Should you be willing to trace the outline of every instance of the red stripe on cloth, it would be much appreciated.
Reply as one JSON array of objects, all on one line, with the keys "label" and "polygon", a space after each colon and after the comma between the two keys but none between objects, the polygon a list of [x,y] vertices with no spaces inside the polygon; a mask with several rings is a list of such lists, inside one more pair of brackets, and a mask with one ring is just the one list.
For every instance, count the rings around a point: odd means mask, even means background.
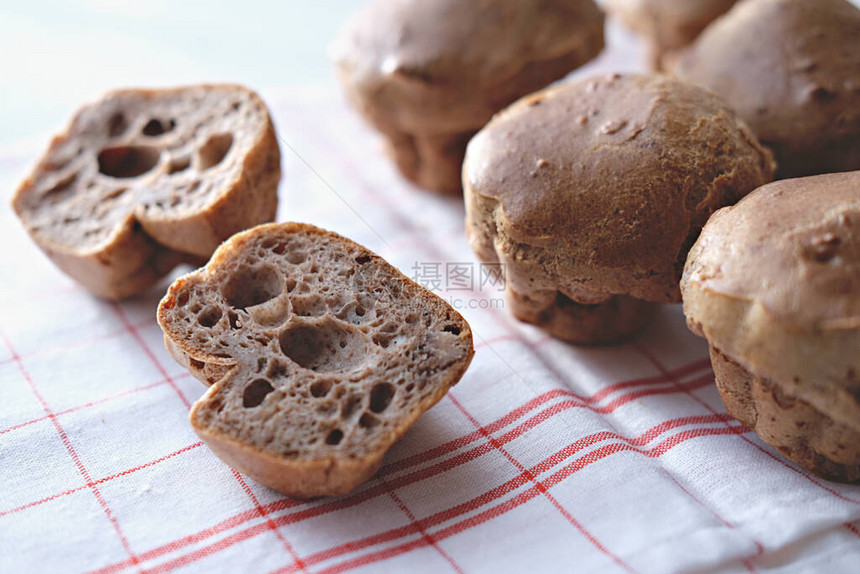
[{"label": "red stripe on cloth", "polygon": [[[246,511],[201,532],[187,536],[139,555],[142,560],[155,559],[233,528],[256,517],[254,512]],[[485,443],[476,448],[434,465],[395,479],[389,483],[394,488],[400,488],[432,477],[466,463],[493,450],[489,444]],[[298,521],[357,505],[385,493],[385,489],[378,484],[359,491],[344,499],[334,500],[317,507],[304,511]],[[507,443],[567,408],[586,407],[578,401],[567,401],[550,407],[501,437],[502,444]],[[649,441],[662,433],[679,425],[698,424],[707,424],[732,419],[726,415],[701,416],[687,417],[665,422],[649,430],[644,436]],[[282,499],[269,504],[265,508],[267,512],[274,512],[305,504],[291,499]],[[513,412],[523,412],[518,418],[544,402],[538,397]],[[104,574],[124,569],[129,564],[122,562],[94,572]],[[511,415],[507,415],[484,428],[490,432],[494,432],[499,429],[498,423]],[[553,397],[569,395],[568,391],[552,391],[545,394]],[[477,439],[483,436],[478,430],[466,436],[477,434]],[[415,459],[413,466],[425,461]],[[523,410],[525,406],[530,406],[528,410]]]},{"label": "red stripe on cloth", "polygon": [[494,448],[500,452],[520,473],[524,473],[534,485],[538,487],[541,493],[560,514],[583,536],[599,551],[608,557],[623,569],[631,573],[635,571],[618,556],[612,552],[598,540],[596,536],[570,514],[549,491],[542,487],[533,474],[504,448],[500,442],[484,429],[471,413],[454,397],[453,393],[449,392],[447,396],[450,400],[476,428]]},{"label": "red stripe on cloth", "polygon": [[[47,354],[59,351],[66,351],[78,349],[84,347],[100,342],[117,338],[122,335],[127,334],[127,328],[122,328],[117,330],[106,333],[89,338],[62,345],[42,346],[38,349],[29,353],[22,353],[19,357],[23,360],[29,360]],[[135,328],[138,329],[157,322],[153,316],[135,325]],[[11,357],[0,361],[0,365],[14,362],[14,358]]]},{"label": "red stripe on cloth", "polygon": [[390,497],[400,509],[407,517],[412,525],[414,525],[417,531],[421,533],[423,539],[429,544],[451,565],[454,570],[460,574],[464,574],[463,570],[453,559],[449,554],[444,551],[427,531],[419,526],[415,516],[411,511],[394,491],[394,490],[387,486],[384,480],[380,478],[380,482],[386,487],[387,492]]},{"label": "red stripe on cloth", "polygon": [[[788,469],[798,474],[821,489],[842,500],[850,503],[860,505],[860,500],[852,499],[821,483],[810,475],[809,473],[787,462],[783,459],[757,444],[745,436],[740,436],[742,440],[759,451]],[[668,376],[677,387],[681,388],[678,381],[653,354],[641,345],[633,345],[639,352],[660,371]],[[683,391],[687,394],[696,402],[712,413],[717,412],[706,403],[694,395],[690,391]]]},{"label": "red stripe on cloth", "polygon": [[52,423],[78,471],[84,479],[86,485],[91,491],[111,524],[130,559],[133,564],[137,564],[138,560],[119,524],[101,492],[93,482],[88,471],[70,441],[67,434],[52,411],[44,398],[38,390],[31,376],[25,368],[21,359],[17,354],[11,343],[5,335],[1,335],[6,346],[16,363],[29,388]]},{"label": "red stripe on cloth", "polygon": [[[507,426],[542,404],[558,397],[574,397],[587,404],[594,404],[615,391],[650,384],[667,384],[671,382],[664,376],[635,379],[614,384],[602,389],[590,397],[581,397],[569,391],[560,389],[543,393],[484,428],[488,432],[493,433]],[[386,465],[382,467],[380,473],[393,473],[457,450],[470,443],[480,439],[483,435],[480,429],[466,435],[425,451]],[[602,409],[591,409],[595,412],[604,413],[611,412],[630,401],[647,396],[661,394],[672,391],[671,390],[645,391],[617,399]],[[704,365],[701,359],[675,370],[676,376],[685,376],[698,371],[711,363]],[[708,385],[713,375],[709,373],[702,380]]]},{"label": "red stripe on cloth", "polygon": [[[345,499],[334,500],[318,506],[295,512],[273,519],[278,526],[295,523],[332,512],[355,506],[373,497],[385,493],[384,489],[378,485]],[[260,534],[265,531],[257,525],[231,535],[211,545],[164,563],[150,572],[166,572],[188,564]],[[527,479],[522,475],[506,483],[471,501],[475,509],[488,503],[527,483]],[[644,438],[628,439],[615,433],[597,433],[574,443],[578,448],[572,451],[574,453],[598,442],[612,438],[631,441],[635,444]],[[440,522],[450,519],[470,510],[460,505],[442,513],[435,515],[441,517]],[[642,437],[651,436],[660,429],[669,429],[678,422],[674,421],[667,421],[647,431]],[[395,530],[406,534],[419,533],[415,524]],[[417,482],[419,478],[413,480],[403,477],[398,479],[397,487]],[[491,451],[492,447],[485,443],[474,449]],[[548,468],[556,465],[572,454],[568,455],[552,463]],[[427,525],[425,518],[420,525],[425,528],[434,524]],[[140,554],[142,559],[147,559],[150,553]],[[307,565],[313,564],[306,558],[303,562]],[[428,469],[424,469],[415,474],[425,473]],[[438,471],[429,475],[434,476]],[[566,452],[569,448],[559,452]]]},{"label": "red stripe on cloth", "polygon": [[[156,559],[187,546],[204,540],[259,517],[259,513],[255,508],[238,514],[212,527],[191,535],[186,536],[146,552],[138,554],[140,561],[148,561]],[[119,562],[91,571],[91,574],[108,574],[122,571],[132,565],[129,560]],[[283,502],[293,503],[288,506],[296,506],[302,502],[287,499]],[[259,533],[263,533],[270,530],[270,526],[265,524]],[[270,504],[265,507],[269,513],[273,512],[274,504]]]},{"label": "red stripe on cloth", "polygon": [[[140,387],[124,391],[93,401],[54,413],[55,416],[60,416],[78,411],[109,402],[130,395],[149,390],[169,383],[166,379],[162,380]],[[0,434],[2,434],[22,428],[48,419],[48,415],[17,424],[2,430],[0,430]],[[190,373],[184,373],[174,378],[177,380],[190,376]]]},{"label": "red stripe on cloth", "polygon": [[[597,433],[576,441],[530,469],[532,473],[541,474],[580,451],[608,437],[622,439],[625,443],[615,443],[603,446],[574,461],[541,482],[541,487],[534,486],[503,503],[434,533],[436,540],[442,540],[498,517],[542,494],[541,488],[548,489],[589,465],[618,452],[631,451],[651,457],[661,456],[677,445],[694,438],[748,432],[744,427],[738,426],[730,429],[720,428],[700,429],[680,433],[649,450],[642,450],[634,446],[644,440],[645,435],[631,439],[612,433]],[[524,472],[516,477],[478,497],[424,519],[420,523],[425,529],[435,526],[480,508],[527,484],[529,480]],[[396,539],[409,534],[401,527],[308,556],[305,560],[305,564],[312,565],[349,553]],[[319,572],[333,573],[339,572],[387,559],[422,546],[421,539],[360,557]],[[279,574],[295,571],[295,565],[289,565],[275,572]],[[656,427],[649,430],[646,434],[656,433]]]},{"label": "red stripe on cloth", "polygon": [[300,570],[306,571],[306,567],[293,547],[281,533],[268,514],[262,507],[258,499],[237,470],[231,469],[232,473],[246,494],[251,500],[259,516],[265,519],[267,525],[279,540],[290,555],[295,563],[299,566]]},{"label": "red stripe on cloth", "polygon": [[[505,334],[488,338],[480,341],[474,344],[474,348],[477,350],[481,348],[490,346],[495,343],[509,341],[517,342],[521,340],[521,337],[510,334]],[[542,345],[553,340],[551,336],[546,336],[539,339],[535,342],[535,345]]]},{"label": "red stripe on cloth", "polygon": [[176,384],[174,378],[170,376],[166,369],[161,363],[156,356],[143,339],[138,330],[129,320],[121,306],[115,302],[111,304],[117,316],[127,331],[135,340],[162,376],[174,390],[188,410],[192,406]]},{"label": "red stripe on cloth", "polygon": [[843,526],[860,539],[860,529],[857,528],[854,524],[850,523],[844,523],[844,525]]},{"label": "red stripe on cloth", "polygon": [[15,508],[0,512],[0,517],[33,507],[66,495],[74,493],[94,485],[98,485],[120,477],[125,476],[167,460],[196,448],[202,446],[202,442],[198,442],[146,463],[138,466],[88,483],[85,485],[62,492]]}]

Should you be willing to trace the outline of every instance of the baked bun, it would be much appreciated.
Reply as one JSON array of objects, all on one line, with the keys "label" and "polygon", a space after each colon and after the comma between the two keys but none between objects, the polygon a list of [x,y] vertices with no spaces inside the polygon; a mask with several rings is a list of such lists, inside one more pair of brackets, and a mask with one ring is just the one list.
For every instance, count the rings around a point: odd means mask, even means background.
[{"label": "baked bun", "polygon": [[221,459],[265,485],[290,496],[302,498],[344,494],[371,477],[381,465],[384,454],[424,412],[440,400],[465,372],[474,353],[471,331],[465,320],[440,298],[410,280],[378,256],[344,237],[305,224],[266,224],[233,236],[218,249],[206,267],[176,280],[158,307],[158,317],[169,352],[211,388],[193,407],[189,416],[194,430]]},{"label": "baked bun", "polygon": [[707,29],[694,44],[671,65],[676,75],[699,84],[717,93],[745,120],[763,143],[774,151],[779,167],[777,178],[787,178],[860,169],[860,10],[846,0],[747,0],[740,3],[724,17]]},{"label": "baked bun", "polygon": [[728,412],[798,464],[826,478],[843,481],[860,481],[860,264],[860,171],[783,181],[764,186],[735,206],[718,211],[709,221],[689,255],[681,285],[688,324],[693,331],[708,340],[719,390]]},{"label": "baked bun", "polygon": [[714,20],[726,12],[735,4],[736,0],[607,0],[605,4],[609,13],[620,18],[626,26],[642,34],[648,44],[650,65],[656,70],[662,69],[662,61],[665,55],[688,45]]},{"label": "baked bun", "polygon": [[240,230],[275,218],[280,167],[279,147],[266,106],[254,92],[237,85],[200,85],[173,89],[115,91],[80,109],[65,132],[55,138],[13,198],[13,207],[34,241],[56,265],[95,295],[110,299],[124,298],[146,290],[182,261],[200,263],[210,256],[221,241]]},{"label": "baked bun", "polygon": [[592,0],[371,0],[346,26],[332,49],[341,82],[351,102],[371,124],[385,135],[388,149],[404,176],[422,187],[440,192],[460,194],[460,173],[465,148],[470,137],[488,121],[493,114],[521,96],[544,87],[594,58],[603,48],[603,15]]},{"label": "baked bun", "polygon": [[610,343],[628,337],[644,325],[657,303],[680,302],[678,282],[688,249],[713,210],[731,204],[773,177],[773,158],[719,98],[701,88],[663,76],[615,75],[560,85],[526,97],[496,116],[469,144],[463,172],[469,242],[482,260],[504,264],[509,307],[517,318],[541,326],[559,338],[582,344]]}]

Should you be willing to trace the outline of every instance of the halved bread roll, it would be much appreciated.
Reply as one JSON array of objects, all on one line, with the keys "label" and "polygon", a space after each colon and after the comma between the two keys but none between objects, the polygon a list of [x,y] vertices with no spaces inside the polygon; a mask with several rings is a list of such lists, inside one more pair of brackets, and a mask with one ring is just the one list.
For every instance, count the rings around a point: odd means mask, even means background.
[{"label": "halved bread roll", "polygon": [[274,129],[264,102],[252,91],[237,85],[203,85],[171,89],[115,91],[80,109],[65,132],[56,137],[16,193],[12,205],[35,243],[65,272],[97,296],[118,300],[149,288],[181,261],[200,263],[210,256],[220,242],[238,231],[274,218],[277,206],[277,188],[280,177],[280,153]]},{"label": "halved bread roll", "polygon": [[263,225],[236,235],[222,245],[205,268],[177,280],[159,305],[158,316],[169,352],[212,388],[193,406],[190,417],[194,430],[221,459],[265,485],[290,496],[302,498],[344,494],[371,477],[380,466],[385,453],[425,411],[438,402],[466,371],[474,352],[469,324],[440,298],[407,278],[378,256],[346,238],[309,225],[286,223]]}]

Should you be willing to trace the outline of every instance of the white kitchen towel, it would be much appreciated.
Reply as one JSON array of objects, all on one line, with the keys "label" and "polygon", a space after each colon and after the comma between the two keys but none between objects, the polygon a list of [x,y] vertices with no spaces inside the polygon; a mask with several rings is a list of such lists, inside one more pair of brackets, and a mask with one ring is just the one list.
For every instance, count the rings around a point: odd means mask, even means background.
[{"label": "white kitchen towel", "polygon": [[[4,200],[0,210],[0,572],[335,572],[354,571],[503,573],[534,572],[860,572],[860,487],[823,482],[785,459],[727,415],[716,392],[704,342],[689,334],[678,306],[663,308],[654,325],[629,345],[578,349],[512,319],[505,309],[500,287],[477,261],[464,239],[462,201],[419,191],[403,181],[383,154],[378,140],[331,90],[264,94],[274,112],[285,164],[278,218],[318,224],[367,245],[457,306],[474,328],[477,353],[464,379],[392,449],[380,474],[347,497],[300,502],[283,497],[223,465],[190,430],[186,411],[205,389],[167,356],[153,312],[168,282],[140,297],[118,304],[97,301],[54,268],[27,237]],[[0,174],[7,198],[31,157],[0,157]]]}]

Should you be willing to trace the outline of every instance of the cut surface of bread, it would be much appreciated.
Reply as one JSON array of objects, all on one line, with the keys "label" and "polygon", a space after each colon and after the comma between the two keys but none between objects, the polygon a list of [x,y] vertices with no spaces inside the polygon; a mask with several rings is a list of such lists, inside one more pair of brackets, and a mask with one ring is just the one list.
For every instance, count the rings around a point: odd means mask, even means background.
[{"label": "cut surface of bread", "polygon": [[265,224],[234,236],[218,249],[206,267],[176,280],[157,309],[167,348],[175,359],[211,388],[193,407],[189,416],[194,430],[221,459],[260,482],[287,495],[301,498],[344,494],[374,475],[385,453],[422,413],[435,404],[464,375],[474,353],[469,323],[440,298],[408,279],[383,259],[350,240],[307,224]]},{"label": "cut surface of bread", "polygon": [[55,137],[28,177],[21,183],[12,205],[34,241],[60,268],[96,295],[115,300],[144,291],[182,261],[198,262],[210,256],[219,243],[236,232],[274,218],[277,206],[277,188],[280,177],[280,154],[274,129],[264,102],[253,92],[238,85],[200,85],[160,90],[131,89],[115,91],[80,109],[65,132]]}]

